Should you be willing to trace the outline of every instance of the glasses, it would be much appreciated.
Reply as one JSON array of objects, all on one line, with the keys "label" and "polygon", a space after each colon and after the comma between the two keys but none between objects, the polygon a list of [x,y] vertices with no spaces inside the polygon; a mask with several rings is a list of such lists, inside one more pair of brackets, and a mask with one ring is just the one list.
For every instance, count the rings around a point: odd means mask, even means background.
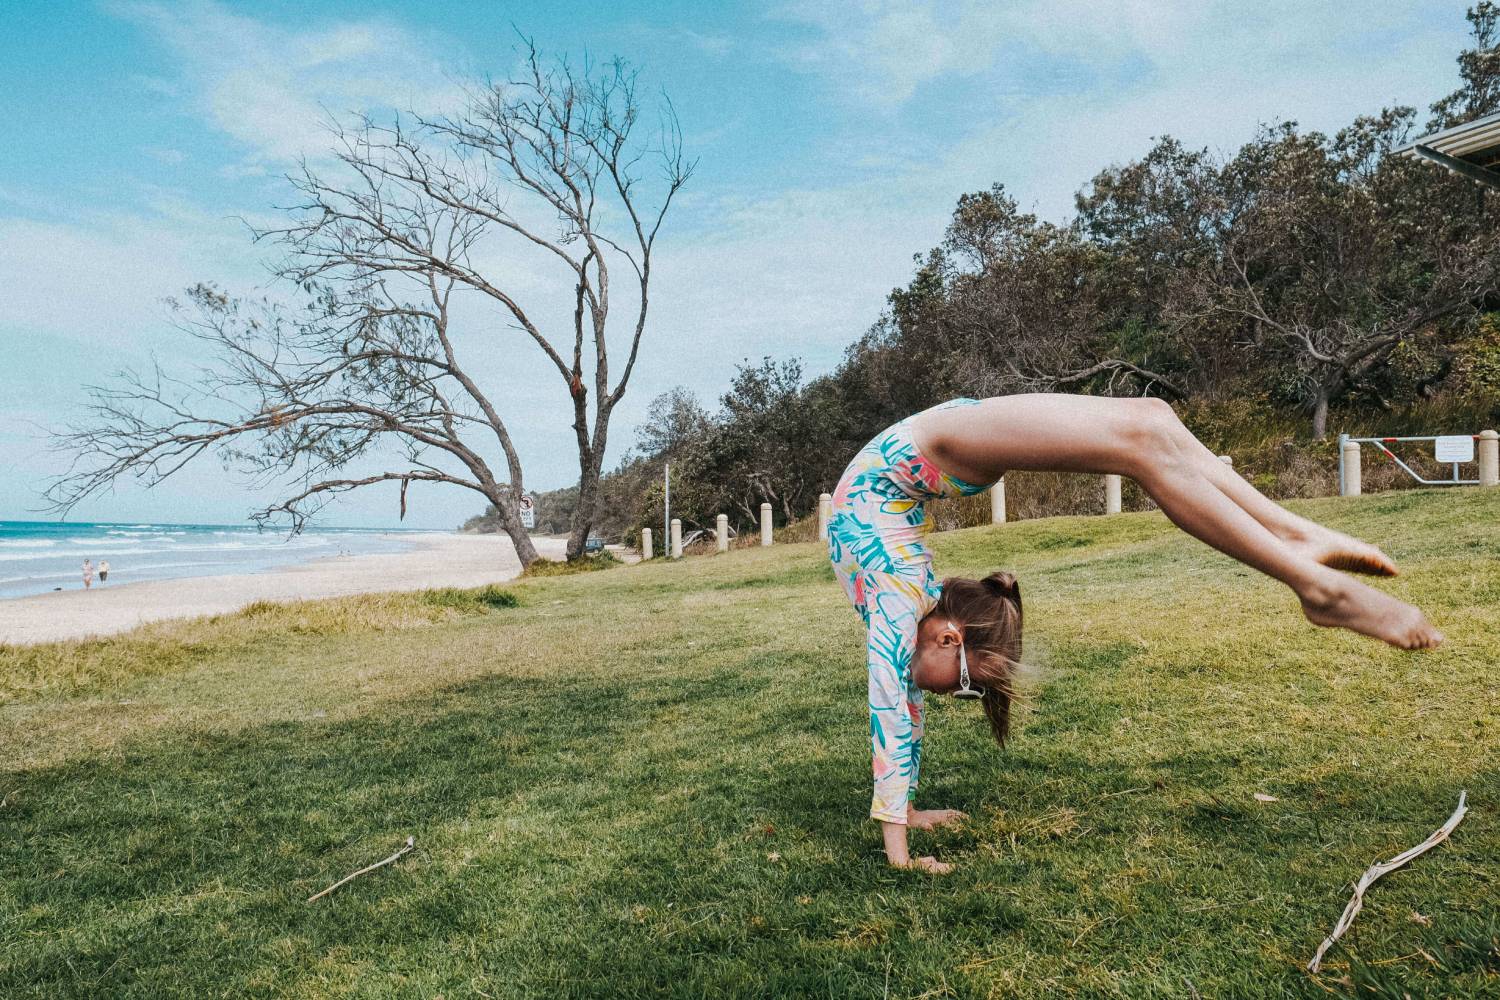
[{"label": "glasses", "polygon": [[[972,687],[967,662],[965,647],[960,637],[959,648],[960,672],[960,687],[951,693],[953,697],[963,699],[979,699],[984,697],[986,693],[985,689]],[[956,627],[950,621],[950,627],[957,631]]]}]

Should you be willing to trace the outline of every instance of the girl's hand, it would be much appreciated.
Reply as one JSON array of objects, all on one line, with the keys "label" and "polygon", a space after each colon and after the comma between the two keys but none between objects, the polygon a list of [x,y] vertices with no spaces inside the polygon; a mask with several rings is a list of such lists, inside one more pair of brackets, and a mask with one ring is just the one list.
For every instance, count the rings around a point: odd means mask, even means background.
[{"label": "girl's hand", "polygon": [[933,856],[924,856],[910,860],[904,867],[920,870],[936,875],[945,875],[953,871],[953,865],[939,861]]},{"label": "girl's hand", "polygon": [[963,811],[949,809],[929,810],[919,810],[909,807],[907,825],[913,828],[924,830],[930,830],[940,826],[953,824],[968,817]]},{"label": "girl's hand", "polygon": [[[938,861],[935,857],[926,856],[913,859],[909,857],[907,847],[907,825],[887,822],[882,822],[885,844],[888,861],[894,867],[919,870],[938,875],[946,874],[952,871],[952,865]],[[940,813],[950,813],[955,811],[934,811]],[[909,811],[909,817],[916,811]]]}]

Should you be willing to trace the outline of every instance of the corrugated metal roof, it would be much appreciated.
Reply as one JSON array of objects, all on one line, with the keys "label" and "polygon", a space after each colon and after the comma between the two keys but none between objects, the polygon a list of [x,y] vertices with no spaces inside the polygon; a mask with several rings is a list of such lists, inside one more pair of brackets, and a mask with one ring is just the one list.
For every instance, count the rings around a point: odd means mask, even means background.
[{"label": "corrugated metal roof", "polygon": [[1484,166],[1490,166],[1500,161],[1500,113],[1496,113],[1422,137],[1395,150],[1397,154],[1415,155],[1417,146],[1423,146],[1444,154]]}]

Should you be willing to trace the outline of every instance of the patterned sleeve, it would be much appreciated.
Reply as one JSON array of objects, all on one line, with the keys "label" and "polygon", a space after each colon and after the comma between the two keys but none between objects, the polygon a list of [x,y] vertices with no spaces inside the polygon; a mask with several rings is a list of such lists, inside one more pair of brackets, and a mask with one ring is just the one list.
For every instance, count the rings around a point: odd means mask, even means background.
[{"label": "patterned sleeve", "polygon": [[919,774],[922,732],[922,693],[911,684],[911,663],[916,641],[919,616],[911,582],[892,574],[867,573],[865,582],[868,613],[868,684],[874,783],[871,818],[905,825],[908,805],[916,789]]}]

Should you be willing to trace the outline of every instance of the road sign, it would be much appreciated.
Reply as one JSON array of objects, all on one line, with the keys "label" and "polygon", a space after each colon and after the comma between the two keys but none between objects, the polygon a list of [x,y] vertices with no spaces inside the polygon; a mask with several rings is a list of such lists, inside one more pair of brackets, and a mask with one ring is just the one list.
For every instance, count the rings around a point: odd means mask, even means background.
[{"label": "road sign", "polygon": [[533,530],[535,526],[535,499],[529,494],[523,494],[519,500],[519,505],[523,526],[526,530]]},{"label": "road sign", "polygon": [[1436,436],[1434,456],[1436,461],[1446,463],[1465,463],[1473,461],[1475,456],[1474,438],[1469,435]]}]

